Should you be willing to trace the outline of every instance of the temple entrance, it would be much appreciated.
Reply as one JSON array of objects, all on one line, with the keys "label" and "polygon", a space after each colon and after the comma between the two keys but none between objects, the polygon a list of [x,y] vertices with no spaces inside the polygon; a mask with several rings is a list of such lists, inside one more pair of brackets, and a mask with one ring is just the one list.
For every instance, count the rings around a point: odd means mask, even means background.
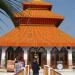
[{"label": "temple entrance", "polygon": [[16,59],[17,63],[19,61],[24,61],[24,52],[22,48],[21,47],[17,47],[15,51],[13,47],[8,47],[6,51],[5,58],[5,65],[7,68],[7,61],[10,60],[15,61]]},{"label": "temple entrance", "polygon": [[39,66],[43,67],[43,66],[47,64],[47,52],[45,48],[43,47],[31,47],[30,49],[29,47],[28,54],[28,62],[27,62],[30,66],[33,61],[35,57],[36,58],[39,64]]},{"label": "temple entrance", "polygon": [[15,54],[13,47],[8,47],[6,51],[5,58],[5,67],[7,67],[8,62],[7,64],[8,60],[13,60],[14,62],[15,57],[14,52]]},{"label": "temple entrance", "polygon": [[23,61],[24,59],[24,52],[22,48],[21,47],[17,47],[15,51],[15,57],[16,61]]},{"label": "temple entrance", "polygon": [[51,65],[53,68],[57,68],[57,64],[62,64],[63,66],[63,68],[68,68],[68,53],[67,49],[63,47],[63,48],[60,49],[62,50],[58,50],[55,46],[51,51]]},{"label": "temple entrance", "polygon": [[64,68],[68,68],[68,52],[66,48],[64,47],[62,48],[61,48],[59,57],[60,59],[58,60],[63,61],[63,66]]}]

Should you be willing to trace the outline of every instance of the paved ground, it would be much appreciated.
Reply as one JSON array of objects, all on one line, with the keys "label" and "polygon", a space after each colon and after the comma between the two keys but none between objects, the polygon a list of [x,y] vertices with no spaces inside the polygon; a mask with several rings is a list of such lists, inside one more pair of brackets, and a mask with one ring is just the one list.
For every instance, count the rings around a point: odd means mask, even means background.
[{"label": "paved ground", "polygon": [[[44,72],[42,68],[39,72],[39,75],[44,75]],[[30,71],[30,75],[33,75],[32,70]]]},{"label": "paved ground", "polygon": [[[75,75],[75,70],[62,70],[64,71],[58,71],[63,74],[61,75]],[[14,75],[14,73],[1,72],[0,71],[0,75]],[[44,74],[43,70],[40,70],[40,74],[38,75],[44,75]],[[32,71],[31,70],[30,75],[32,75]]]},{"label": "paved ground", "polygon": [[[11,73],[7,72],[9,73],[5,72],[0,72],[0,75],[14,75],[14,73]],[[45,75],[42,73],[44,73],[42,68],[39,72],[39,75]],[[32,70],[30,70],[30,75],[33,75]]]},{"label": "paved ground", "polygon": [[75,75],[75,70],[65,70],[63,71],[58,71],[63,75]]},{"label": "paved ground", "polygon": [[12,73],[0,72],[0,75],[14,75],[14,73]]},{"label": "paved ground", "polygon": [[[0,75],[14,75],[14,73],[11,73],[7,72],[9,73],[5,72],[0,72]],[[44,75],[43,72],[42,68],[39,72],[39,75]],[[30,71],[30,75],[33,75],[32,70]]]}]

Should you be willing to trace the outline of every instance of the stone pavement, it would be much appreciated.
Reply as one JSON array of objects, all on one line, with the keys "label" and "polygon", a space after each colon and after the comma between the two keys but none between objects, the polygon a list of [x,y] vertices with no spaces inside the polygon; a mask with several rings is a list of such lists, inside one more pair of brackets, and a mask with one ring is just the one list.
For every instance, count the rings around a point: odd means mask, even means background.
[{"label": "stone pavement", "polygon": [[[62,70],[58,71],[63,75],[75,75],[75,70],[63,70],[61,71]],[[0,75],[14,75],[14,73],[4,72],[0,72]],[[39,73],[39,75],[44,75],[44,72],[42,68]],[[32,75],[32,69],[30,72],[30,75]]]},{"label": "stone pavement", "polygon": [[66,70],[58,71],[63,75],[75,75],[75,70],[74,69],[72,70],[68,70],[70,69]]},{"label": "stone pavement", "polygon": [[[0,72],[0,75],[14,75],[14,73],[6,72]],[[44,71],[43,73],[43,69],[42,68],[39,72],[39,75],[43,75]],[[33,75],[32,70],[30,70],[30,75]]]},{"label": "stone pavement", "polygon": [[14,73],[4,72],[0,72],[0,75],[14,75]]}]

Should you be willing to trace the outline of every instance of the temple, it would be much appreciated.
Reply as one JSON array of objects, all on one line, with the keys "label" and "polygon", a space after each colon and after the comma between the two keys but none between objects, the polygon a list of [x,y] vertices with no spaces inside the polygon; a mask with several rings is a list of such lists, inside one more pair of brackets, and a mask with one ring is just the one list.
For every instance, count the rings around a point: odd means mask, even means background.
[{"label": "temple", "polygon": [[17,58],[18,61],[21,57],[25,60],[25,64],[30,65],[32,62],[34,58],[36,58],[41,68],[45,65],[51,66],[52,68],[57,69],[57,65],[62,63],[63,69],[73,69],[75,62],[75,55],[74,57],[75,51],[75,39],[73,38],[68,34],[67,34],[58,28],[61,23],[64,19],[64,17],[51,11],[52,7],[52,4],[48,2],[44,2],[39,0],[34,0],[31,2],[24,2],[23,5],[23,11],[18,13],[14,13],[15,18],[16,22],[18,25],[19,26],[15,28],[11,31],[1,37],[0,38],[0,63],[1,67],[7,67],[8,64],[7,63],[8,60],[13,60],[14,62]]}]

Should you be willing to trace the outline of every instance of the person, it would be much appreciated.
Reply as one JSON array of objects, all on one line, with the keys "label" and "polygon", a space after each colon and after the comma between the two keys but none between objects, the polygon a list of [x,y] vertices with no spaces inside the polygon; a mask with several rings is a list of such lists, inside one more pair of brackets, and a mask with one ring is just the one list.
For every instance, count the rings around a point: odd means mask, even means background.
[{"label": "person", "polygon": [[22,67],[25,67],[25,61],[23,57],[20,57],[20,61],[22,65]]},{"label": "person", "polygon": [[39,75],[39,68],[40,70],[39,65],[36,59],[34,59],[34,62],[33,60],[32,65],[33,75]]},{"label": "person", "polygon": [[23,58],[24,57],[21,57],[17,60],[16,60],[15,64],[16,62],[15,66],[16,64],[16,73],[25,68],[25,62]]}]

